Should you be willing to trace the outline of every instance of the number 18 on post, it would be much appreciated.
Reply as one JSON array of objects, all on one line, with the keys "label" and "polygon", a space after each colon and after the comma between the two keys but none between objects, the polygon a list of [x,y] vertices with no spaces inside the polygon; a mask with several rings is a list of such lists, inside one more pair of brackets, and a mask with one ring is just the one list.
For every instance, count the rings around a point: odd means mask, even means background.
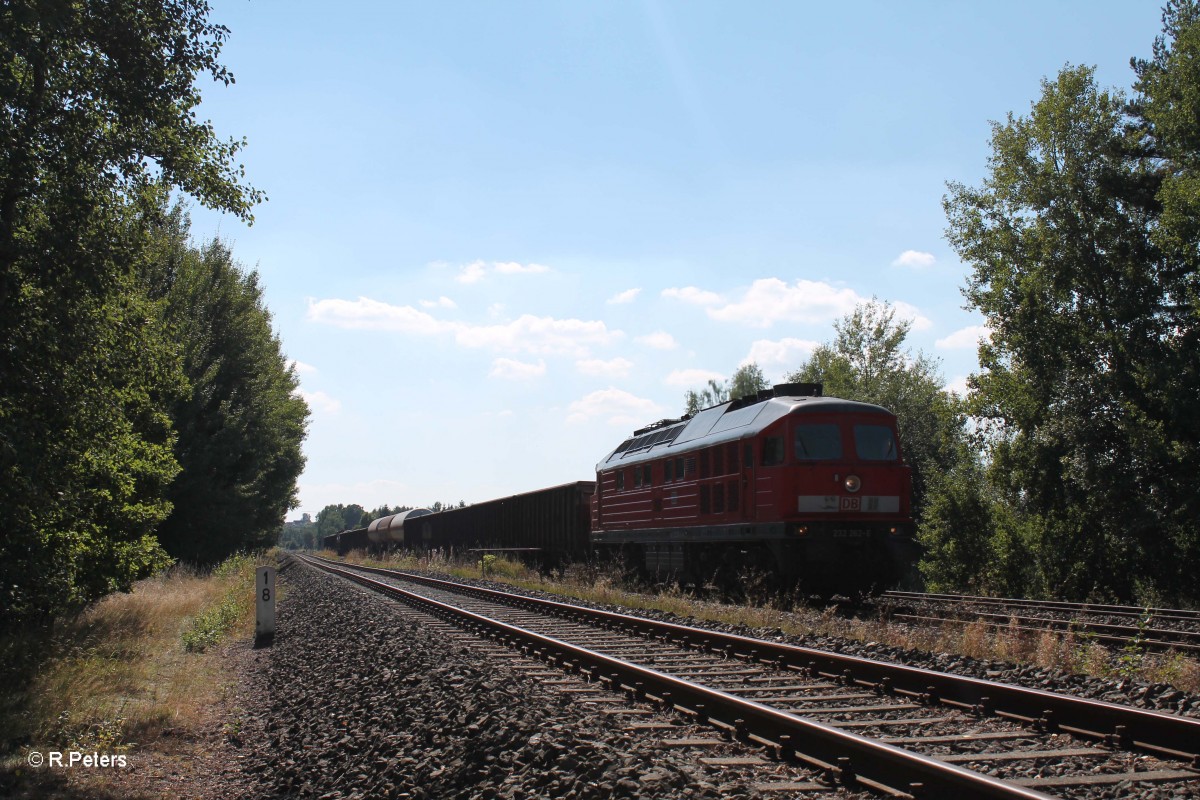
[{"label": "number 18 on post", "polygon": [[275,568],[270,566],[265,566],[257,568],[256,583],[256,640],[260,640],[272,638],[275,632],[275,594],[276,572]]}]

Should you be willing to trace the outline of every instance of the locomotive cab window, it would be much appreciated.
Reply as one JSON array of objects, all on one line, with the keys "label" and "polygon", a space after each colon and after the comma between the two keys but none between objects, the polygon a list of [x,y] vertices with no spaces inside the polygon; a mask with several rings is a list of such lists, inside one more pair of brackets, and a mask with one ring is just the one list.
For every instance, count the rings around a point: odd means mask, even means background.
[{"label": "locomotive cab window", "polygon": [[783,437],[767,437],[763,439],[762,454],[762,465],[767,466],[778,465],[783,463],[785,459],[785,453]]},{"label": "locomotive cab window", "polygon": [[821,460],[833,460],[842,458],[841,430],[837,424],[801,424],[796,426],[794,436],[795,459],[802,461]]},{"label": "locomotive cab window", "polygon": [[854,426],[855,443],[857,456],[860,460],[877,461],[895,461],[899,458],[896,442],[890,427],[882,425],[865,425],[861,424]]}]

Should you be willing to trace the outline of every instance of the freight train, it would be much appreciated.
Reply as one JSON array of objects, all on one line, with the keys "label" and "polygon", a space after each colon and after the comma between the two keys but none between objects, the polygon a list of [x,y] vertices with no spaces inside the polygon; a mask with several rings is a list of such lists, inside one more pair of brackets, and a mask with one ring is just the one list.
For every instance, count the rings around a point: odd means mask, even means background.
[{"label": "freight train", "polygon": [[596,482],[578,482],[436,513],[421,508],[376,520],[367,528],[326,536],[325,547],[343,553],[356,547],[389,545],[423,549],[502,550],[535,554],[547,564],[618,554],[652,575],[670,575],[687,582],[703,582],[756,570],[815,592],[842,593],[893,587],[909,571],[916,558],[910,503],[911,473],[902,456],[894,415],[880,406],[823,396],[820,384],[783,384],[754,396],[735,399],[678,419],[663,420],[637,430],[596,465]]}]

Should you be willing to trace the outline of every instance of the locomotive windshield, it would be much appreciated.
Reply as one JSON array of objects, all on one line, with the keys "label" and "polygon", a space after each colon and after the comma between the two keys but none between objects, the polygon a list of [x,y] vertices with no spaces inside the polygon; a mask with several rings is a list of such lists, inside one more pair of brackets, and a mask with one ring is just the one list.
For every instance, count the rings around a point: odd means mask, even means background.
[{"label": "locomotive windshield", "polygon": [[812,460],[829,460],[842,458],[841,432],[838,424],[798,424],[795,429],[794,441],[795,456],[797,460],[805,461]]},{"label": "locomotive windshield", "polygon": [[889,426],[880,425],[856,424],[854,428],[855,443],[857,455],[860,460],[875,461],[895,461],[899,457],[894,436]]}]

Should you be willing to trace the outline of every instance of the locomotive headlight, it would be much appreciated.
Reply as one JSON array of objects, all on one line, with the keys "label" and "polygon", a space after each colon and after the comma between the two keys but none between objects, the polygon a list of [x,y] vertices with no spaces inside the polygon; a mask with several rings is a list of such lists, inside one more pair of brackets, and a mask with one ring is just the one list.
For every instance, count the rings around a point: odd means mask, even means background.
[{"label": "locomotive headlight", "polygon": [[861,481],[859,477],[855,475],[850,475],[846,477],[843,485],[848,492],[853,493],[857,492],[861,487]]}]

